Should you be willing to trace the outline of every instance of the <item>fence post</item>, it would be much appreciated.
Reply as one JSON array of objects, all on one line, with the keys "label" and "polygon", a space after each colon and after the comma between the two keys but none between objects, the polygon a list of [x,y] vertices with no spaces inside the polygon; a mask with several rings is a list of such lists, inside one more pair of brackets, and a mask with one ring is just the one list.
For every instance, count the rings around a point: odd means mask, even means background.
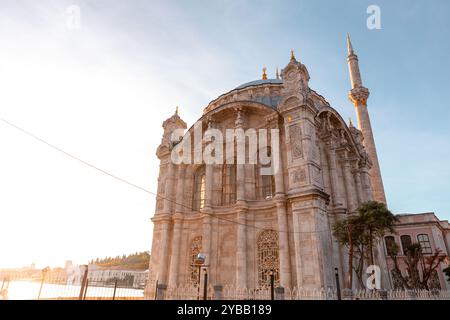
[{"label": "fence post", "polygon": [[47,268],[42,269],[42,277],[39,291],[37,299],[39,300],[41,295],[42,290],[46,275],[49,270],[49,267],[45,267]]},{"label": "fence post", "polygon": [[222,294],[223,286],[221,285],[215,285],[213,286],[214,292],[215,300],[222,300]]},{"label": "fence post", "polygon": [[285,291],[284,287],[279,286],[275,288],[275,300],[285,300]]},{"label": "fence post", "polygon": [[83,300],[83,299],[85,293],[85,289],[87,281],[88,271],[88,265],[83,265],[79,267],[84,267],[84,273],[81,285],[79,296],[79,300]]},{"label": "fence post", "polygon": [[431,292],[431,296],[432,294],[433,299],[438,300],[439,300],[440,296],[440,290],[436,289],[432,289]]},{"label": "fence post", "polygon": [[84,290],[83,299],[84,300],[86,300],[87,290],[89,285],[89,281],[87,278],[86,283]]},{"label": "fence post", "polygon": [[380,296],[381,300],[388,300],[388,294],[387,290],[380,290],[378,291]]},{"label": "fence post", "polygon": [[203,292],[203,300],[207,300],[207,294],[208,286],[207,288],[208,279],[208,275],[206,267],[204,270],[204,283],[203,287],[204,285]]},{"label": "fence post", "polygon": [[416,292],[413,290],[407,290],[406,292],[407,296],[407,300],[416,300],[416,296],[417,296]]},{"label": "fence post", "polygon": [[343,296],[343,300],[353,300],[353,290],[346,288],[347,289],[343,289],[342,292]]},{"label": "fence post", "polygon": [[156,300],[164,300],[165,294],[166,288],[167,290],[167,285],[163,284],[158,284],[157,287],[157,295]]},{"label": "fence post", "polygon": [[114,287],[113,296],[112,300],[115,300],[117,285],[118,280],[116,277]]},{"label": "fence post", "polygon": [[335,268],[335,273],[336,285],[337,295],[337,299],[339,300],[343,299],[341,297],[341,292],[339,279],[338,268]]}]

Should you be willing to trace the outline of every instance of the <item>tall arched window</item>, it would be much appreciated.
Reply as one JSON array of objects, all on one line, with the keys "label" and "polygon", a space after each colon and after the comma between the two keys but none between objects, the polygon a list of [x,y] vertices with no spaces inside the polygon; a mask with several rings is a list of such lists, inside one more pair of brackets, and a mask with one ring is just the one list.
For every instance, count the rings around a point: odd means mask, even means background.
[{"label": "tall arched window", "polygon": [[395,242],[395,238],[392,236],[386,236],[385,239],[386,252],[389,256],[390,255],[393,253],[393,249],[396,243]]},{"label": "tall arched window", "polygon": [[273,273],[275,281],[275,283],[279,283],[279,254],[278,235],[276,231],[272,230],[263,230],[259,235],[257,240],[258,254],[258,286],[266,286],[270,285],[270,273]]},{"label": "tall arched window", "polygon": [[206,194],[205,185],[205,171],[203,167],[196,172],[194,179],[194,183],[193,202],[193,208],[196,212],[197,211],[203,208],[205,204],[205,192]]},{"label": "tall arched window", "polygon": [[409,247],[412,243],[411,236],[409,235],[403,235],[400,237],[402,249],[403,250],[403,254],[406,255]]},{"label": "tall arched window", "polygon": [[432,252],[431,241],[430,243],[429,236],[426,234],[420,234],[416,236],[421,247],[423,255],[424,254],[431,254]]},{"label": "tall arched window", "polygon": [[222,167],[222,205],[226,206],[233,205],[236,201],[236,165],[232,164],[224,164]]},{"label": "tall arched window", "polygon": [[271,150],[268,146],[267,149],[262,149],[258,150],[258,163],[255,168],[256,169],[255,173],[256,191],[256,197],[260,199],[272,199],[275,195],[275,183],[273,174],[267,175],[268,172],[262,172],[270,168],[271,163],[265,164],[260,164],[260,154],[262,154],[264,158],[271,157]]},{"label": "tall arched window", "polygon": [[275,193],[275,189],[274,176],[272,175],[263,175],[262,177],[261,175],[262,181],[262,198],[265,199],[270,199],[274,197]]},{"label": "tall arched window", "polygon": [[199,283],[199,268],[195,264],[198,254],[201,253],[202,247],[202,238],[201,236],[197,236],[192,240],[191,247],[189,265],[188,267],[189,271],[189,283],[192,284],[198,285]]}]

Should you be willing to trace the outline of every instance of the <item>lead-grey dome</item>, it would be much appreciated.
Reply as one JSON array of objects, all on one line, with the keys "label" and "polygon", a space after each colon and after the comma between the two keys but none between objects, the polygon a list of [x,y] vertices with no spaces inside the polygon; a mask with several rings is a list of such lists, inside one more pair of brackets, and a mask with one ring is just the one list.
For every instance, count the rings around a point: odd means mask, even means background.
[{"label": "lead-grey dome", "polygon": [[257,80],[245,83],[235,88],[236,89],[240,89],[251,86],[254,86],[266,84],[282,84],[283,82],[282,80],[278,79],[265,79],[263,80]]}]

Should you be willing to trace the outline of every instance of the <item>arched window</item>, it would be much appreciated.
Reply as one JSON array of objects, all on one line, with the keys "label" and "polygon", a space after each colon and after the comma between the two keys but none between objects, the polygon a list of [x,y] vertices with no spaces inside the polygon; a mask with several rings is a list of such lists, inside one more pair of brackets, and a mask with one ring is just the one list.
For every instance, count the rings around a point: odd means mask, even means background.
[{"label": "arched window", "polygon": [[202,168],[196,172],[194,179],[194,183],[193,204],[193,208],[196,212],[197,211],[203,208],[205,204],[205,173],[204,168]]},{"label": "arched window", "polygon": [[275,195],[275,183],[273,174],[267,175],[271,172],[267,172],[271,165],[271,163],[260,163],[260,154],[265,158],[271,158],[271,151],[270,147],[262,149],[258,150],[258,165],[256,165],[255,177],[256,187],[256,194],[257,198],[262,199],[272,199]]},{"label": "arched window", "polygon": [[392,236],[386,236],[385,239],[386,251],[388,255],[390,255],[394,252],[393,249],[395,245],[395,238]]},{"label": "arched window", "polygon": [[258,256],[258,286],[270,286],[270,273],[272,272],[274,276],[275,283],[279,283],[279,254],[278,235],[276,231],[272,230],[263,230],[259,235],[257,240]]},{"label": "arched window", "polygon": [[222,167],[222,205],[226,206],[233,205],[236,201],[236,165],[232,164],[224,164]]},{"label": "arched window", "polygon": [[411,247],[412,242],[411,237],[410,235],[403,235],[400,237],[402,249],[403,250],[403,254],[406,255],[408,249],[410,245]]},{"label": "arched window", "polygon": [[274,176],[272,175],[263,175],[262,177],[261,175],[262,181],[262,195],[263,199],[270,199],[274,197],[275,193],[275,189]]},{"label": "arched window", "polygon": [[417,237],[419,243],[421,247],[423,255],[424,254],[430,254],[432,253],[432,249],[428,234],[419,234]]},{"label": "arched window", "polygon": [[191,247],[189,265],[188,267],[189,271],[189,280],[188,280],[190,284],[198,285],[199,283],[199,269],[197,265],[195,263],[197,259],[198,254],[201,253],[202,247],[202,238],[201,236],[197,236],[192,240]]}]

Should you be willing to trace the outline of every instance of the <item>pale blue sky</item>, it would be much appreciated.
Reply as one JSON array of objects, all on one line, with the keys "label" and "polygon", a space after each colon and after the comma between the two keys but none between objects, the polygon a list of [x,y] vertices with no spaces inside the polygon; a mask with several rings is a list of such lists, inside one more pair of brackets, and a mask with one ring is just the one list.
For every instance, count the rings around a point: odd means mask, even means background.
[{"label": "pale blue sky", "polygon": [[[276,66],[283,68],[288,62],[290,49],[306,65],[311,76],[310,86],[324,96],[343,117],[356,119],[353,107],[346,97],[350,86],[346,62],[346,33],[350,32],[359,60],[364,83],[370,90],[369,106],[389,207],[395,213],[435,211],[441,219],[450,219],[449,110],[450,3],[446,1],[316,1],[123,1],[115,0],[75,1],[10,1],[0,0],[0,115],[82,158],[155,192],[158,167],[155,151],[162,134],[161,124],[179,104],[181,115],[190,125],[198,118],[209,101],[243,83],[260,78],[262,65],[267,65],[269,76],[274,76]],[[0,123],[0,226],[0,243],[10,243],[1,256],[0,267],[28,264],[35,260],[40,265],[61,265],[68,258],[80,263],[92,258],[150,249],[154,199],[77,163]],[[372,3],[381,7],[381,30],[368,30],[366,9]],[[81,10],[81,30],[71,30],[66,27],[68,5],[78,5]]]}]

